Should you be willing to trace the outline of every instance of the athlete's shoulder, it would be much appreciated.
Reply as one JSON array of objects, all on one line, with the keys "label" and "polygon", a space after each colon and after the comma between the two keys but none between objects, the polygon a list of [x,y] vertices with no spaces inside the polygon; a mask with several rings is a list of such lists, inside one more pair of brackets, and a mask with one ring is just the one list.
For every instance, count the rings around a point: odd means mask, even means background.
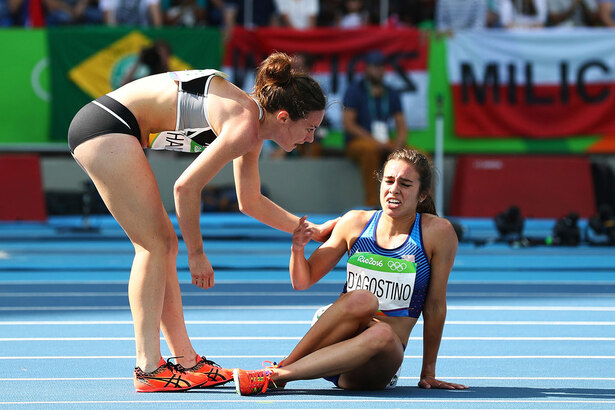
[{"label": "athlete's shoulder", "polygon": [[444,230],[453,229],[451,222],[447,219],[433,214],[423,213],[422,212],[421,217],[423,230],[427,229],[432,230],[439,230],[437,231]]},{"label": "athlete's shoulder", "polygon": [[345,232],[352,233],[356,231],[361,231],[369,221],[376,211],[355,210],[351,210],[344,214],[338,222],[336,228],[338,227]]},{"label": "athlete's shoulder", "polygon": [[421,224],[423,237],[426,241],[431,239],[438,242],[445,240],[457,240],[456,234],[453,225],[448,219],[437,216],[436,215],[423,213],[421,216],[422,223]]},{"label": "athlete's shoulder", "polygon": [[361,221],[365,223],[378,211],[370,210],[350,210],[343,215],[341,219],[351,221],[357,222]]},{"label": "athlete's shoulder", "polygon": [[351,210],[344,214],[337,223],[332,233],[331,238],[332,242],[345,242],[348,250],[359,236],[370,219],[374,215],[375,211]]},{"label": "athlete's shoulder", "polygon": [[224,134],[227,141],[240,141],[249,142],[251,148],[258,139],[260,111],[259,107],[250,95],[229,81],[216,77],[210,82],[208,97],[208,112],[211,125],[217,130],[219,135]]}]

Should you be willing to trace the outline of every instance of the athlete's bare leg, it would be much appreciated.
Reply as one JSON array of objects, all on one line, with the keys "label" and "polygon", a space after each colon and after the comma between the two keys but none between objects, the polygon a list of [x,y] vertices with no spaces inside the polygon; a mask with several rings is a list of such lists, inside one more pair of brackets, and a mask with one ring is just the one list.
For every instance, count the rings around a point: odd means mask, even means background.
[{"label": "athlete's bare leg", "polygon": [[[378,300],[368,291],[357,290],[343,295],[331,306],[324,313],[284,361],[282,368],[276,368],[272,380],[276,382],[284,383],[288,381],[340,375],[340,388],[382,388],[387,385],[401,364],[403,357],[403,347],[393,329],[387,324],[373,320],[378,308]],[[370,375],[366,382],[363,376],[374,368],[378,371]]]},{"label": "athlete's bare leg", "polygon": [[341,295],[336,302],[325,311],[320,318],[309,330],[293,350],[284,360],[284,366],[288,365],[309,354],[322,348],[350,338],[362,332],[372,320],[378,309],[378,302],[371,292],[360,290]]},{"label": "athlete's bare leg", "polygon": [[193,363],[196,355],[190,343],[185,327],[176,269],[178,242],[177,237],[163,205],[155,178],[138,140],[131,136],[120,134],[111,134],[98,137],[83,143],[75,149],[74,157],[91,177],[106,205],[134,245],[135,253],[129,283],[129,300],[134,323],[137,361],[137,366],[147,372],[157,368],[161,356],[160,345],[160,323],[164,321],[162,329],[174,355],[185,355],[187,368]]}]

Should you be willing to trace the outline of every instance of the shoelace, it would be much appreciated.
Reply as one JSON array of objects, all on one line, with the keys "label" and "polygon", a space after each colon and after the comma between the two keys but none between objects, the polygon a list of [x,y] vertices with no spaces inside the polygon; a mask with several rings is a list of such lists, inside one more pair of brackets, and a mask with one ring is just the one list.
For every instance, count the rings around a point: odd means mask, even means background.
[{"label": "shoelace", "polygon": [[160,371],[161,371],[163,366],[169,368],[170,370],[179,372],[183,374],[186,373],[184,369],[181,365],[171,362],[172,359],[180,358],[182,357],[172,357],[168,358],[164,365],[158,368],[151,372],[145,372],[140,368],[135,366],[135,370],[138,376],[152,376],[156,374]]},{"label": "shoelace", "polygon": [[196,365],[190,368],[186,368],[179,364],[177,366],[181,367],[181,368],[184,372],[188,370],[194,369],[198,366],[199,370],[203,365],[208,365],[216,368],[220,368],[221,370],[221,366],[214,362],[210,360],[208,360],[205,356],[201,356],[199,357],[203,360],[195,364]]},{"label": "shoelace", "polygon": [[222,367],[213,361],[209,360],[204,356],[201,356],[202,360],[202,364],[203,362],[208,365],[212,366],[213,367],[220,368]]},{"label": "shoelace", "polygon": [[[275,369],[283,367],[283,363],[284,359],[279,362],[280,363],[269,361],[270,360],[264,361],[262,363],[262,367],[267,369],[268,368]],[[274,381],[270,379],[270,381],[274,386],[277,389],[284,388],[286,384],[286,382],[279,384],[279,385]]]},{"label": "shoelace", "polygon": [[174,370],[184,374],[186,373],[185,369],[182,365],[174,363],[170,360],[181,358],[184,356],[179,356],[177,357],[169,357],[166,362],[166,366],[172,370]]},{"label": "shoelace", "polygon": [[268,360],[262,362],[262,367],[267,368],[278,368],[282,367],[283,360],[281,361],[279,362],[281,363],[273,362]]},{"label": "shoelace", "polygon": [[277,386],[273,380],[271,380],[271,376],[272,372],[268,370],[263,370],[255,373],[254,376],[249,378],[249,381],[251,390],[255,389],[252,386],[256,387],[260,385],[259,377],[263,377],[263,382],[262,380],[263,385],[261,393],[265,393],[267,390],[270,381],[277,389]]}]

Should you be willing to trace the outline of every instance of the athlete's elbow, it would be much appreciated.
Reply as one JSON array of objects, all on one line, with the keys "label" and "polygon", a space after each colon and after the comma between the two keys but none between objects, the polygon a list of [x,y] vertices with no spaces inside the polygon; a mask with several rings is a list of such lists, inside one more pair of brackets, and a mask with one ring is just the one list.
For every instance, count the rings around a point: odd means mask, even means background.
[{"label": "athlete's elbow", "polygon": [[431,318],[446,317],[447,309],[446,302],[432,302],[430,303],[426,303],[423,310],[423,315],[425,319]]},{"label": "athlete's elbow", "polygon": [[237,198],[239,211],[246,215],[253,216],[255,211],[255,205],[257,202],[257,196],[245,193],[238,192]]},{"label": "athlete's elbow", "polygon": [[292,281],[291,279],[291,282],[293,289],[298,291],[310,289],[310,285],[308,282],[304,282]]},{"label": "athlete's elbow", "polygon": [[189,184],[186,180],[178,179],[175,183],[173,189],[174,195],[176,199],[189,196],[198,191]]},{"label": "athlete's elbow", "polygon": [[238,205],[239,211],[245,215],[249,216],[254,217],[254,208],[248,203],[242,201],[238,201]]},{"label": "athlete's elbow", "polygon": [[293,276],[291,273],[291,284],[294,290],[306,290],[310,288],[311,286],[310,280],[306,278]]}]

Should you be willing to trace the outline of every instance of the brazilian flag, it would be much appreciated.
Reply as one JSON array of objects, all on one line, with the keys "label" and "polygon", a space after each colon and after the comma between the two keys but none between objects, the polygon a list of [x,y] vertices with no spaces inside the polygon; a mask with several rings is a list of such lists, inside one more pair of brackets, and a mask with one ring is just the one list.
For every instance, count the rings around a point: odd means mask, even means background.
[{"label": "brazilian flag", "polygon": [[[49,28],[48,33],[51,81],[51,141],[66,141],[68,128],[73,117],[82,106],[120,86],[123,78],[137,60],[140,52],[144,48],[150,46],[157,40],[163,40],[170,46],[171,56],[169,64],[171,71],[190,69],[220,68],[221,64],[222,47],[220,31],[214,28],[189,29],[185,28],[154,28],[148,29],[124,27],[81,27]],[[144,76],[148,73],[141,71]]]}]

